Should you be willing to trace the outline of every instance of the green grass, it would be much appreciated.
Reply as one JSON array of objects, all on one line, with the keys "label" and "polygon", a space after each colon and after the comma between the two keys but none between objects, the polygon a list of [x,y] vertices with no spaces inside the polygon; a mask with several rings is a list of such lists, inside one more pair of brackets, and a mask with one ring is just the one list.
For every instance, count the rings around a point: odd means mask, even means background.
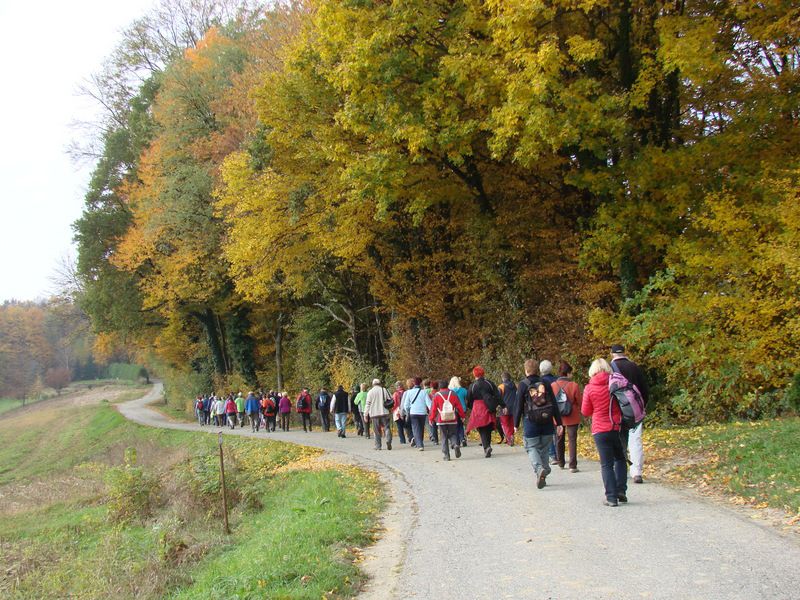
[{"label": "green grass", "polygon": [[677,429],[646,429],[646,457],[670,459],[676,452],[680,455],[688,454],[692,459],[687,466],[677,467],[677,476],[711,485],[754,505],[781,508],[791,513],[800,513],[800,417],[751,422],[738,422]]},{"label": "green grass", "polygon": [[[107,402],[98,406],[44,413],[21,427],[18,422],[0,421],[0,493],[22,489],[26,498],[43,490],[41,483],[80,478],[87,486],[55,488],[52,494],[33,497],[23,510],[0,505],[0,576],[0,596],[9,598],[56,597],[107,598],[319,598],[330,592],[347,597],[355,594],[361,581],[352,547],[365,545],[375,536],[371,526],[384,498],[375,475],[353,468],[321,465],[316,459],[317,451],[268,440],[226,439],[226,480],[229,487],[231,536],[222,533],[216,436],[145,428],[126,421]],[[110,473],[126,474],[146,473],[153,484],[153,506],[146,512],[121,512],[109,503],[111,486],[140,481],[134,477],[109,478]],[[119,467],[125,447],[136,448],[137,466]]]}]

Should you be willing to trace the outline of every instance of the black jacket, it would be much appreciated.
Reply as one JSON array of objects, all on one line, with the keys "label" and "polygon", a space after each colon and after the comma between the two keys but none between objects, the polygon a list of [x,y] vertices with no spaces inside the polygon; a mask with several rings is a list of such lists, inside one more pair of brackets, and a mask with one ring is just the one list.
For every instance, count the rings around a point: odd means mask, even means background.
[{"label": "black jacket", "polygon": [[337,390],[333,395],[332,404],[333,402],[333,413],[350,413],[349,404],[349,400],[347,392],[343,390]]},{"label": "black jacket", "polygon": [[636,385],[642,395],[643,401],[647,404],[649,397],[649,389],[645,378],[640,367],[626,357],[612,359],[612,369],[615,365],[621,374],[631,383]]},{"label": "black jacket", "polygon": [[481,399],[487,404],[487,408],[491,411],[496,410],[497,406],[503,406],[497,386],[491,381],[483,377],[479,377],[469,386],[466,400],[468,408],[472,408],[474,400]]}]

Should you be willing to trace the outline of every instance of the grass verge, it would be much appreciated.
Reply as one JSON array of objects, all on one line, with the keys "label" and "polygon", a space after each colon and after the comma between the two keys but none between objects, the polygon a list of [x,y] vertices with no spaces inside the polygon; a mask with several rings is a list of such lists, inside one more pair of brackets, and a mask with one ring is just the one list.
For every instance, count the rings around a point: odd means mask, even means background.
[{"label": "grass verge", "polygon": [[144,428],[126,421],[107,403],[96,406],[67,409],[20,427],[18,418],[0,422],[0,492],[6,500],[0,510],[0,596],[11,598],[52,597],[111,598],[295,598],[348,597],[357,593],[362,577],[357,566],[360,547],[374,539],[375,516],[384,501],[381,486],[375,475],[360,469],[322,462],[316,450],[265,440],[225,439],[226,478],[232,535],[223,534],[216,436]]}]

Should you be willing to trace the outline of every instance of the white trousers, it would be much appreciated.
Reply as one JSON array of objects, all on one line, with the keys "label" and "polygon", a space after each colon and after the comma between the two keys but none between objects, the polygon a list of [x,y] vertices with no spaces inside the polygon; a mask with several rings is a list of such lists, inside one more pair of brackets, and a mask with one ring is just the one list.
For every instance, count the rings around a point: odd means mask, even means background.
[{"label": "white trousers", "polygon": [[628,446],[629,456],[632,463],[630,470],[630,477],[642,476],[643,464],[644,461],[642,435],[643,429],[643,424],[628,432]]}]

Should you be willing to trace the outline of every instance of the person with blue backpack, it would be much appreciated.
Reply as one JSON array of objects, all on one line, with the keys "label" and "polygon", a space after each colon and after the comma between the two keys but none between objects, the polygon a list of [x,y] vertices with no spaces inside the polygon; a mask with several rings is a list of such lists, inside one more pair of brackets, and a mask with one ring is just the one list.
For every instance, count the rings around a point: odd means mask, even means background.
[{"label": "person with blue backpack", "polygon": [[[612,359],[610,364],[612,371],[621,374],[637,391],[644,409],[649,398],[649,390],[646,379],[642,371],[637,364],[626,357],[624,345],[616,344],[611,346]],[[644,460],[642,435],[643,431],[643,422],[641,421],[629,428],[623,425],[621,433],[623,445],[627,450],[631,461],[630,474],[634,483],[639,484],[643,483],[642,473]]]}]

